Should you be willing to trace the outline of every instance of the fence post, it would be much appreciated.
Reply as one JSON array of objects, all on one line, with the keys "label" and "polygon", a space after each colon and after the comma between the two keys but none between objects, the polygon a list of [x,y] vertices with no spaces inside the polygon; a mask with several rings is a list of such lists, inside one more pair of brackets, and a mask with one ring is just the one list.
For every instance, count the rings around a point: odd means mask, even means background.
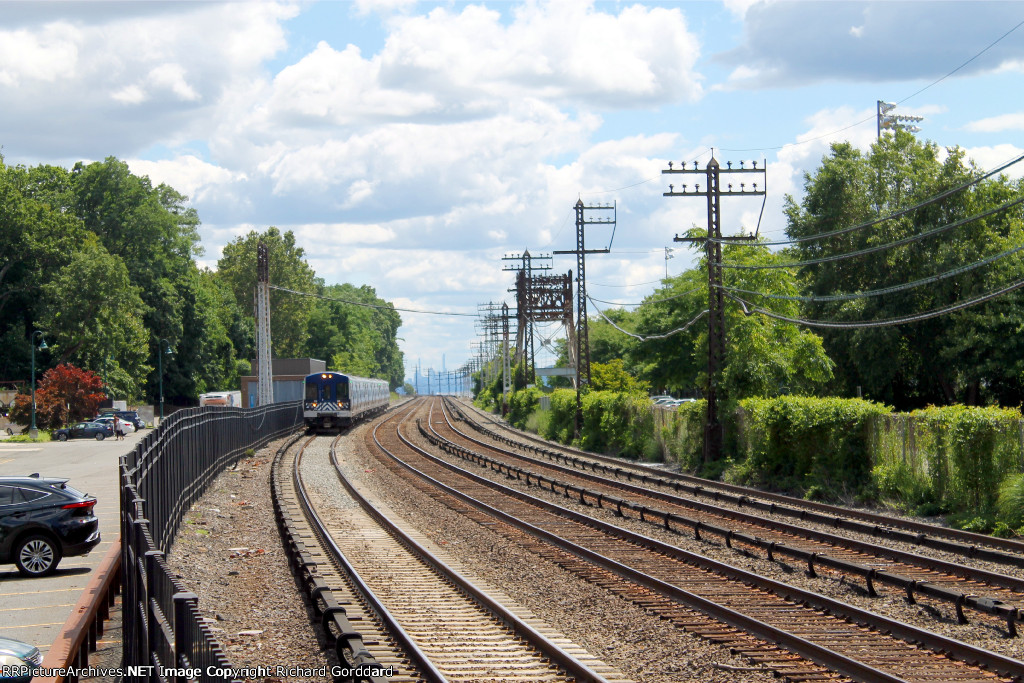
[{"label": "fence post", "polygon": [[[148,627],[147,649],[148,649],[146,665],[154,664],[152,653],[161,651],[160,640],[163,636],[163,631],[154,609],[153,604],[159,592],[157,586],[157,575],[161,570],[156,558],[164,557],[164,552],[157,550],[150,550],[145,553],[144,557],[146,576],[146,597],[145,610]],[[155,673],[150,675],[150,680],[158,681],[159,679]],[[162,666],[167,666],[167,662],[161,662]]]},{"label": "fence post", "polygon": [[[173,617],[174,647],[175,657],[174,668],[181,670],[186,669],[186,660],[190,667],[195,665],[195,660],[192,654],[193,639],[192,632],[194,627],[190,607],[196,608],[198,601],[198,596],[190,592],[178,592],[173,595],[174,612]],[[188,679],[186,676],[175,676],[175,683],[187,683]]]}]

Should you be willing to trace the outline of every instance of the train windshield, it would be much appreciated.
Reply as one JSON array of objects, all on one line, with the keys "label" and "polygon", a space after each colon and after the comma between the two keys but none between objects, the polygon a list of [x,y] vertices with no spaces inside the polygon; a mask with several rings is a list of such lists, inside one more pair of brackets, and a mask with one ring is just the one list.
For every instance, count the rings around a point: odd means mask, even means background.
[{"label": "train windshield", "polygon": [[307,381],[305,389],[305,401],[315,401],[319,400],[318,384],[312,381]]},{"label": "train windshield", "polygon": [[349,398],[348,393],[348,385],[347,378],[339,378],[337,385],[336,383],[337,400],[346,400]]}]

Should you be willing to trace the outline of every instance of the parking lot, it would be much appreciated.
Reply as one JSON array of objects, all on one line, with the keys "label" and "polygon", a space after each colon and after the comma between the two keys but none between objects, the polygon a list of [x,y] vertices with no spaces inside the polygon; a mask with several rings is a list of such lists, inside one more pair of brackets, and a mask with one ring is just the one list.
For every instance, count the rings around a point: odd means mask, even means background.
[{"label": "parking lot", "polygon": [[27,580],[21,576],[14,565],[0,565],[0,634],[37,645],[46,654],[88,581],[92,570],[99,562],[119,535],[118,458],[132,448],[150,430],[143,430],[126,436],[124,441],[83,439],[35,444],[10,442],[0,437],[0,476],[25,475],[39,472],[42,476],[68,478],[70,486],[97,497],[95,512],[103,540],[88,556],[63,558],[52,576]]}]

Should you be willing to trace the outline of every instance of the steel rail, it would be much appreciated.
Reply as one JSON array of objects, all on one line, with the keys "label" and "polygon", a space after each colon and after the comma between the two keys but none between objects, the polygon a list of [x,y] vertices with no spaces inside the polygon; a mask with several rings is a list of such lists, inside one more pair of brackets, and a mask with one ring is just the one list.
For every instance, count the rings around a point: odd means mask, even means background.
[{"label": "steel rail", "polygon": [[[422,562],[433,568],[436,572],[464,592],[503,623],[519,637],[530,643],[551,661],[581,683],[609,683],[607,679],[564,650],[495,600],[468,579],[452,568],[417,542],[385,516],[354,488],[342,472],[332,444],[330,455],[338,478],[350,496],[358,502],[364,511]],[[388,452],[377,437],[377,430],[387,422],[383,421],[373,428],[373,440],[382,451]]]},{"label": "steel rail", "polygon": [[533,450],[570,461],[583,458],[604,463],[608,470],[618,475],[635,476],[642,481],[698,496],[708,497],[768,512],[833,526],[838,529],[844,529],[945,551],[971,558],[1024,567],[1024,542],[1013,539],[1006,539],[909,520],[896,519],[877,513],[841,508],[827,504],[674,472],[663,471],[653,476],[650,469],[623,459],[589,452],[545,440],[531,434],[516,430],[492,418],[492,423],[526,441],[541,444],[538,448],[495,433],[467,415],[464,410],[455,409],[470,426],[496,439],[521,448]]},{"label": "steel rail", "polygon": [[[649,548],[662,555],[684,561],[740,583],[761,588],[798,605],[807,605],[912,644],[919,644],[932,651],[1013,679],[1024,681],[1024,662],[989,651],[876,614],[849,605],[820,594],[794,587],[670,545],[662,542],[580,514],[536,497],[517,491],[453,465],[415,445],[399,430],[398,435],[408,447],[431,462],[496,492],[618,538]],[[666,586],[673,588],[667,595],[675,599],[689,600],[691,595],[696,600],[690,604],[699,609],[729,609],[713,604],[705,605],[705,599],[631,569],[549,532],[534,526],[443,483],[392,455],[401,466],[471,505],[585,559],[623,576],[638,574],[637,580],[651,581],[649,587],[661,593]],[[863,681],[900,680],[849,658],[764,623],[775,636],[792,645],[793,651],[841,673]],[[823,660],[808,656],[820,649]],[[836,668],[848,666],[851,661],[854,668]],[[723,619],[730,615],[723,611]]]},{"label": "steel rail", "polygon": [[[348,611],[337,600],[335,592],[318,573],[318,564],[306,550],[306,544],[301,541],[301,533],[289,507],[300,501],[288,502],[281,471],[285,454],[299,441],[303,438],[303,434],[297,434],[278,449],[273,459],[271,470],[271,497],[277,523],[291,568],[298,582],[308,595],[313,610],[324,633],[335,640],[335,652],[339,662],[350,664],[350,668],[374,671],[383,668],[366,648],[362,633],[356,630],[348,617]],[[359,683],[386,683],[386,677],[369,673],[358,677]],[[316,437],[310,437],[301,447],[300,452]],[[339,680],[354,680],[338,675]],[[338,634],[330,630],[332,622]],[[294,490],[296,484],[293,478],[291,482]],[[301,508],[295,512],[303,515]]]},{"label": "steel rail", "polygon": [[[481,511],[558,548],[579,557],[616,575],[713,617],[728,625],[754,635],[768,642],[778,644],[794,653],[862,683],[906,683],[905,679],[894,676],[800,637],[627,566],[507,513],[442,482],[385,450],[386,454],[399,465],[430,484]],[[430,454],[413,443],[398,430],[398,436],[405,445],[420,455],[475,482],[502,492],[517,500],[542,503],[537,506],[553,512],[557,507],[535,498],[495,484],[489,480],[456,467]],[[617,528],[616,535],[633,534]]]},{"label": "steel rail", "polygon": [[299,467],[302,454],[301,451],[293,463],[292,476],[300,504],[321,544],[331,554],[331,558],[365,600],[398,643],[400,647],[413,661],[413,666],[430,681],[444,683],[448,680],[433,664],[395,618],[346,557],[328,532],[321,518],[316,512],[310,501],[304,485]]},{"label": "steel rail", "polygon": [[[959,623],[967,623],[964,608],[1004,620],[1011,638],[1018,634],[1016,624],[1024,621],[1024,612],[1017,606],[995,597],[978,595],[945,587],[937,583],[905,576],[890,570],[882,569],[821,552],[815,552],[762,538],[705,521],[666,511],[650,508],[632,501],[614,498],[564,481],[551,480],[560,487],[579,494],[581,501],[589,495],[600,507],[604,504],[617,507],[620,516],[623,508],[639,512],[639,520],[656,524],[659,517],[667,529],[671,522],[691,527],[698,541],[704,533],[720,536],[729,548],[736,541],[767,551],[769,561],[778,553],[807,563],[809,573],[814,575],[814,565],[825,566],[865,578],[868,594],[875,596],[874,582],[887,584],[904,591],[912,603],[915,594],[932,597],[955,605]],[[550,464],[488,444],[463,433],[454,427],[443,412],[448,427],[462,438],[506,456],[587,481],[744,523],[825,544],[912,565],[928,571],[946,572],[950,575],[1017,591],[1024,592],[1024,581],[1018,578],[835,535],[686,499],[557,464]],[[510,474],[531,476],[529,472],[463,448],[437,432],[431,422],[427,427],[444,450],[455,449],[476,460],[507,469]],[[541,480],[546,478],[534,472],[533,477]]]}]

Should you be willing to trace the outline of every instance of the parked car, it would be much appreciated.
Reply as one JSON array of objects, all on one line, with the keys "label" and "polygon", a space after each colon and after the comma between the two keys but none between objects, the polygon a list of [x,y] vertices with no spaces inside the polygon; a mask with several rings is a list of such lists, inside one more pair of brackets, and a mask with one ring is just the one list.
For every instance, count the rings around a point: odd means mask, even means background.
[{"label": "parked car", "polygon": [[37,647],[21,641],[0,636],[0,667],[6,667],[1,670],[7,673],[0,673],[0,683],[29,683],[33,677],[34,673],[41,667],[43,656]]},{"label": "parked car", "polygon": [[117,411],[108,409],[102,411],[98,417],[116,416],[133,424],[136,430],[140,430],[146,427],[144,420],[142,420],[137,411]]},{"label": "parked car", "polygon": [[14,563],[22,575],[33,577],[46,575],[53,572],[63,557],[85,555],[101,541],[98,520],[94,513],[96,499],[67,485],[67,479],[42,477],[38,473],[28,476],[0,476],[0,564]]},{"label": "parked car", "polygon": [[121,425],[122,431],[125,434],[130,434],[136,431],[135,425],[131,422],[119,417],[111,415],[99,417],[94,419],[93,422],[110,425],[112,429],[116,428],[115,422]]},{"label": "parked car", "polygon": [[72,438],[93,438],[100,440],[114,436],[114,432],[112,424],[107,424],[96,422],[80,422],[69,427],[56,430],[53,433],[53,437],[60,441],[66,441]]}]

